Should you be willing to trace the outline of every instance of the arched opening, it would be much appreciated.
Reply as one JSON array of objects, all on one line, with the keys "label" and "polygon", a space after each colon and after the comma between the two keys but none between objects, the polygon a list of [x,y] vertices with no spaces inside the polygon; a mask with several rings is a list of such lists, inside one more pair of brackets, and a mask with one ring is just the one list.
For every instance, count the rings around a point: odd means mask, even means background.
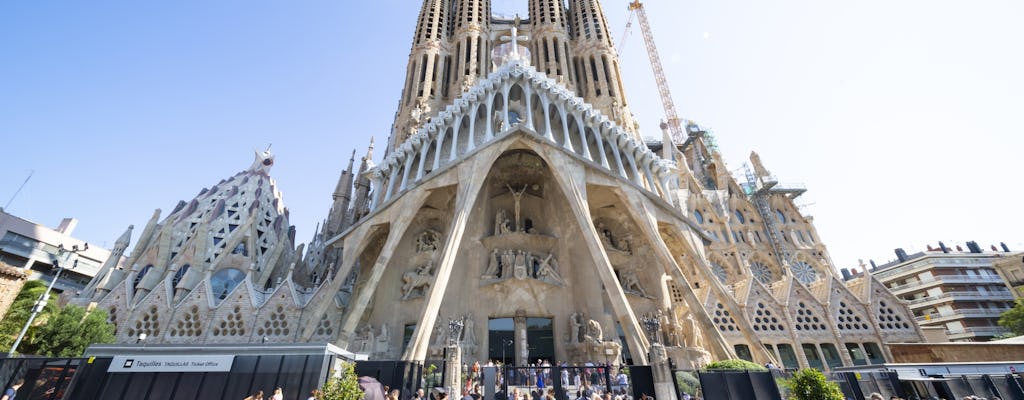
[{"label": "arched opening", "polygon": [[508,119],[508,117],[505,113],[505,103],[501,93],[499,92],[494,94],[492,106],[493,116],[491,123],[493,135],[497,135],[505,130],[504,126]]},{"label": "arched opening", "polygon": [[439,150],[441,163],[443,165],[445,161],[449,159],[451,155],[454,150],[454,143],[452,143],[453,137],[453,130],[450,126],[445,129],[442,135],[438,145],[440,146]]},{"label": "arched opening", "polygon": [[530,111],[532,120],[534,125],[533,129],[541,135],[544,135],[548,127],[548,122],[544,116],[543,108],[543,104],[540,96],[536,94],[531,94],[531,109]]},{"label": "arched opening", "polygon": [[467,152],[470,146],[469,127],[469,118],[464,116],[458,121],[453,121],[452,125],[457,127],[459,133],[454,137],[457,142],[457,152],[454,157],[459,157]]},{"label": "arched opening", "polygon": [[424,162],[425,162],[424,169],[424,175],[429,174],[433,170],[436,157],[437,148],[436,144],[436,140],[431,140],[427,145],[427,151],[425,155]]}]

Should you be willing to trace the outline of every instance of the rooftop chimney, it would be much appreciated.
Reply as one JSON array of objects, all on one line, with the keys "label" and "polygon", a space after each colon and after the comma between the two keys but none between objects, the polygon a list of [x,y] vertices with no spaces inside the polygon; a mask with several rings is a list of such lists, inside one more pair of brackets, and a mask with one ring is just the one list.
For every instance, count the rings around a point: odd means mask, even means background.
[{"label": "rooftop chimney", "polygon": [[981,253],[983,252],[979,245],[974,241],[967,241],[966,245],[969,251],[976,254]]},{"label": "rooftop chimney", "polygon": [[908,256],[904,249],[900,248],[895,249],[895,251],[898,261],[902,262],[907,261],[908,257]]},{"label": "rooftop chimney", "polygon": [[1003,242],[1000,243],[1000,244],[1004,252],[1010,252],[1010,250],[1007,245]]},{"label": "rooftop chimney", "polygon": [[73,218],[64,218],[56,229],[56,231],[66,235],[71,235],[76,226],[77,226],[78,220]]},{"label": "rooftop chimney", "polygon": [[874,260],[869,260],[871,267],[871,271],[875,271],[877,270],[877,266]]},{"label": "rooftop chimney", "polygon": [[939,241],[941,242],[938,243],[940,247],[944,254],[945,253],[949,253],[949,249],[945,246],[943,242]]},{"label": "rooftop chimney", "polygon": [[841,271],[844,281],[846,281],[851,280],[853,276],[847,268],[842,268]]}]

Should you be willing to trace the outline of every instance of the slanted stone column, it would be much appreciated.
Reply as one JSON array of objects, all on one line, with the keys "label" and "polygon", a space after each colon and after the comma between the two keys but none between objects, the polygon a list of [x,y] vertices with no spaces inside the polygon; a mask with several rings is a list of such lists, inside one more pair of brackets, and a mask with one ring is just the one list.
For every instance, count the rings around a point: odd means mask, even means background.
[{"label": "slanted stone column", "polygon": [[655,392],[654,394],[656,399],[675,399],[676,395],[672,373],[669,363],[669,359],[665,347],[660,343],[653,343],[650,349],[650,361],[654,380]]}]

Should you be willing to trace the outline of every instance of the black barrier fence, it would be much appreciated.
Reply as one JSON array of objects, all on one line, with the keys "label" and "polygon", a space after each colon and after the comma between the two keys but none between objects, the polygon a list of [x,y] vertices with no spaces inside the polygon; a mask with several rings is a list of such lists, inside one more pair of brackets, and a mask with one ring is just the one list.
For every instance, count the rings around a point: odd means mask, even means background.
[{"label": "black barrier fence", "polygon": [[160,400],[171,399],[208,400],[241,399],[261,389],[268,397],[276,387],[282,388],[285,399],[305,400],[313,389],[319,388],[326,379],[328,368],[328,357],[324,355],[241,355],[235,357],[229,372],[108,372],[113,357],[75,358],[0,358],[0,379],[7,388],[18,379],[24,379],[24,385],[17,392],[17,400],[106,399]]}]

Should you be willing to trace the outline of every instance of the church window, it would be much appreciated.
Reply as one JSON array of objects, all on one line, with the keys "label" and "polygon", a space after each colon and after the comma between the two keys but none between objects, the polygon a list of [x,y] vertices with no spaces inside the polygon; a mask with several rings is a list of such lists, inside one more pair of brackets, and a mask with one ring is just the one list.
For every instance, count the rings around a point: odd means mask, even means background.
[{"label": "church window", "polygon": [[247,248],[244,242],[239,242],[232,251],[232,254],[246,256],[248,256],[248,253]]},{"label": "church window", "polygon": [[190,264],[186,264],[178,269],[172,279],[172,287],[176,287],[181,280],[190,268]]},{"label": "church window", "polygon": [[736,209],[735,213],[738,223],[742,224],[746,223],[746,220],[744,215],[741,211],[737,210]]},{"label": "church window", "polygon": [[216,272],[211,278],[210,282],[212,290],[218,300],[224,300],[230,292],[234,290],[245,277],[245,273],[235,268],[226,268]]},{"label": "church window", "polygon": [[780,210],[782,209],[777,209],[776,212],[776,216],[779,222],[780,223],[784,224],[786,221],[785,214]]},{"label": "church window", "polygon": [[726,284],[728,279],[728,275],[724,267],[717,263],[712,262],[710,263],[711,267],[712,273],[721,283]]},{"label": "church window", "polygon": [[773,279],[773,273],[769,267],[766,264],[756,261],[750,263],[750,270],[754,278],[765,284],[771,283]]},{"label": "church window", "polygon": [[698,210],[695,210],[694,213],[694,217],[698,224],[703,224],[704,222],[704,217],[702,213]]},{"label": "church window", "polygon": [[797,261],[792,264],[790,268],[793,273],[795,278],[804,284],[808,284],[817,280],[818,278],[816,270],[808,263],[803,261]]},{"label": "church window", "polygon": [[149,264],[151,265],[147,265],[140,271],[139,271],[133,282],[133,286],[137,288],[145,276],[153,267],[153,265]]}]

